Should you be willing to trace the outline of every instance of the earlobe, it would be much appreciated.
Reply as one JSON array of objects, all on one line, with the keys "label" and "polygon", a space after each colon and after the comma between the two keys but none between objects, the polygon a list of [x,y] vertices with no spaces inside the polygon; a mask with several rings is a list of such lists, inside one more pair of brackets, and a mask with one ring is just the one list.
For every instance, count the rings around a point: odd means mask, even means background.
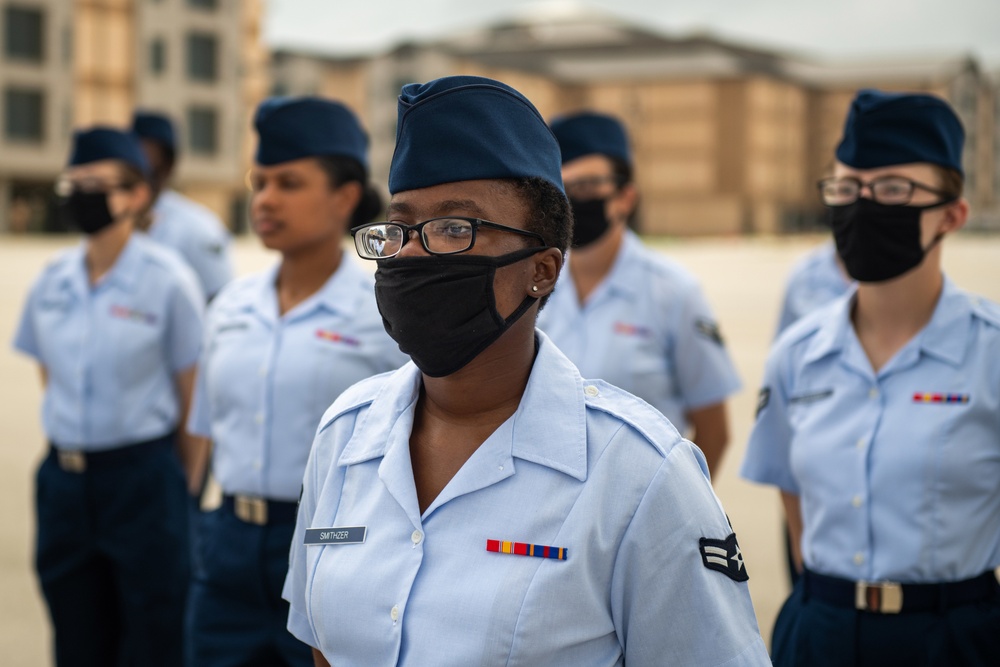
[{"label": "earlobe", "polygon": [[563,261],[562,253],[558,249],[549,248],[534,255],[534,266],[530,282],[526,289],[529,296],[542,297],[551,293],[555,286]]}]

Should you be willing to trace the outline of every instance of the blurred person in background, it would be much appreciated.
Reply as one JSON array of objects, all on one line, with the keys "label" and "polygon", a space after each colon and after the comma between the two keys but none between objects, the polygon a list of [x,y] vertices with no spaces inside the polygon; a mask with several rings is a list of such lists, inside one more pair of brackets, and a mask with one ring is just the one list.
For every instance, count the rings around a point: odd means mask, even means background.
[{"label": "blurred person in background", "polygon": [[739,389],[740,382],[711,310],[695,277],[680,265],[645,247],[627,225],[636,212],[639,195],[633,179],[633,165],[626,130],[618,118],[593,112],[582,112],[554,119],[551,124],[562,153],[562,176],[574,216],[573,243],[567,266],[545,312],[539,317],[539,326],[587,377],[599,378],[635,394],[663,413],[682,434],[690,432],[692,440],[703,450],[712,474],[717,471],[730,435],[725,400]]},{"label": "blurred person in background", "polygon": [[481,77],[459,76],[403,86],[398,105],[397,143],[390,170],[388,220],[352,229],[360,256],[376,261],[375,293],[386,328],[414,363],[357,384],[339,397],[323,419],[307,464],[284,596],[290,601],[289,630],[313,648],[316,665],[622,665],[765,665],[768,661],[751,606],[745,565],[733,532],[709,484],[704,458],[661,414],[640,400],[604,382],[586,380],[535,324],[538,310],[555,285],[571,233],[571,213],[561,185],[559,145],[532,104],[508,85]]},{"label": "blurred person in background", "polygon": [[200,344],[204,297],[191,270],[173,253],[134,231],[148,211],[151,200],[148,165],[134,134],[100,127],[74,133],[70,163],[59,180],[60,208],[68,223],[85,233],[84,242],[49,264],[31,289],[15,339],[15,347],[39,362],[44,388],[43,425],[50,447],[37,473],[37,522],[36,567],[53,626],[57,666],[181,665],[184,599],[189,579],[188,518],[184,476],[177,452],[190,463],[189,441],[177,435],[188,409]]},{"label": "blurred person in background", "polygon": [[835,243],[831,240],[812,250],[793,265],[786,282],[777,329],[776,337],[801,317],[845,294],[853,285],[853,281],[847,274],[842,262],[837,256]]},{"label": "blurred person in background", "polygon": [[407,359],[385,331],[376,306],[372,278],[354,261],[345,257],[341,246],[348,227],[368,222],[383,209],[379,195],[368,184],[367,138],[353,113],[337,102],[313,97],[266,99],[257,110],[254,123],[259,139],[254,164],[250,174],[252,228],[266,247],[281,254],[274,268],[236,281],[225,287],[210,306],[189,429],[212,442],[211,468],[224,494],[222,505],[196,519],[194,574],[188,619],[189,667],[312,665],[311,650],[286,631],[288,605],[281,598],[298,498],[309,449],[323,413],[340,393],[357,381],[401,366]]},{"label": "blurred person in background", "polygon": [[999,306],[960,290],[940,270],[943,240],[966,224],[968,204],[962,197],[963,127],[951,106],[935,96],[863,90],[854,97],[831,177],[820,182],[840,260],[857,284],[846,295],[800,319],[782,334],[772,349],[742,472],[747,479],[779,487],[801,576],[776,621],[771,651],[776,665],[1000,665],[1000,589],[993,571],[1000,563],[1000,311]]},{"label": "blurred person in background", "polygon": [[133,117],[132,129],[138,135],[151,170],[150,184],[154,203],[146,232],[156,241],[175,250],[196,273],[207,299],[211,300],[233,275],[230,253],[230,236],[227,229],[212,211],[168,187],[177,159],[177,140],[173,124],[167,115],[150,111],[136,111]]}]

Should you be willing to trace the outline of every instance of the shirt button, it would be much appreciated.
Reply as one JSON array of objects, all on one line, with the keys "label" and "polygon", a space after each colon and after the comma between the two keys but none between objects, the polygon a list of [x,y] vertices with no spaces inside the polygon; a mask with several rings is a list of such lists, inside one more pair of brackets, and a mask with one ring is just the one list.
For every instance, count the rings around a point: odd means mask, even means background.
[{"label": "shirt button", "polygon": [[423,537],[421,532],[415,530],[411,535],[411,539],[414,545],[416,545],[420,543]]},{"label": "shirt button", "polygon": [[859,450],[865,446],[866,439],[862,437],[863,438],[859,438],[856,442],[856,446]]},{"label": "shirt button", "polygon": [[390,616],[393,622],[397,621],[399,617],[399,611],[398,606],[393,606],[390,612]]},{"label": "shirt button", "polygon": [[861,496],[857,495],[853,497],[852,501],[852,505],[856,508],[860,508],[863,504],[863,500]]},{"label": "shirt button", "polygon": [[853,560],[855,564],[859,565],[863,564],[865,559],[863,553],[859,552],[854,555],[854,556]]},{"label": "shirt button", "polygon": [[879,392],[878,392],[878,388],[872,387],[869,392],[869,397],[873,399],[877,397]]},{"label": "shirt button", "polygon": [[267,373],[267,367],[262,365],[259,369],[259,373],[260,377],[266,377]]},{"label": "shirt button", "polygon": [[255,422],[258,424],[262,424],[264,420],[264,417],[262,413],[257,413],[255,416]]},{"label": "shirt button", "polygon": [[599,395],[599,391],[595,385],[587,385],[584,390],[585,395],[589,397],[595,397]]}]

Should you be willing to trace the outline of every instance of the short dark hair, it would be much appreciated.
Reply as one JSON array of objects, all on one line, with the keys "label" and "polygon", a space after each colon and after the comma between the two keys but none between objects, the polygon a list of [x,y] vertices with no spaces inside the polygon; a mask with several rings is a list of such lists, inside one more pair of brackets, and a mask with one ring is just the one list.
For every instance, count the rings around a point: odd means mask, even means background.
[{"label": "short dark hair", "polygon": [[961,173],[954,169],[938,165],[934,165],[935,169],[938,173],[940,182],[939,189],[949,197],[959,198],[963,195],[964,185],[964,179]]},{"label": "short dark hair", "polygon": [[355,159],[343,156],[316,156],[316,161],[327,176],[331,188],[335,188],[351,182],[357,182],[362,186],[363,192],[358,204],[352,214],[349,224],[349,228],[368,223],[380,215],[384,207],[381,195],[368,182],[367,170]]},{"label": "short dark hair", "polygon": [[[562,191],[549,181],[539,177],[504,179],[528,207],[527,230],[539,234],[544,240],[545,245],[559,249],[564,258],[572,240],[573,218],[568,200]],[[547,295],[541,299],[541,308],[549,300]]]}]

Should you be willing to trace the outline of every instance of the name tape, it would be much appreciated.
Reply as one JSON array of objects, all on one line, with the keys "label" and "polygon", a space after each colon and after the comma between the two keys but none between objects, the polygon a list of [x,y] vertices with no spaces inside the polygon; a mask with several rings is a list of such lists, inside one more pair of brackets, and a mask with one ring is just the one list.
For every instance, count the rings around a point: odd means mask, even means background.
[{"label": "name tape", "polygon": [[354,527],[339,527],[307,529],[305,534],[304,541],[304,545],[335,545],[360,544],[365,542],[367,530],[367,526],[356,526]]}]

